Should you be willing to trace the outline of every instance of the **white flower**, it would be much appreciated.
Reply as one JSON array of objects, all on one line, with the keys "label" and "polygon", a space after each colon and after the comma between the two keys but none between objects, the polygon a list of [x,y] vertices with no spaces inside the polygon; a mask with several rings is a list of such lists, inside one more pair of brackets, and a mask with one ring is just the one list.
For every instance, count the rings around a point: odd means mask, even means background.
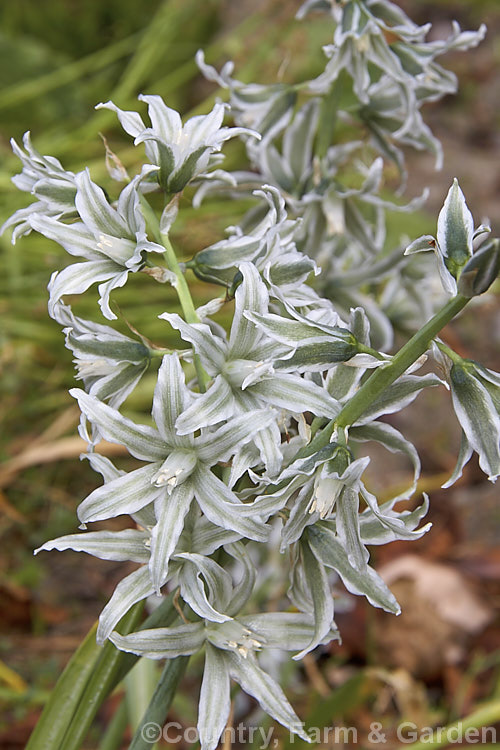
[{"label": "white flower", "polygon": [[76,186],[74,173],[64,169],[59,161],[55,157],[41,155],[33,146],[31,142],[30,131],[23,135],[23,143],[25,151],[11,138],[11,144],[13,152],[20,160],[23,166],[22,172],[11,179],[18,190],[30,192],[38,201],[18,210],[0,228],[0,235],[8,228],[13,227],[12,243],[15,244],[16,239],[31,232],[32,228],[29,218],[34,215],[56,217],[66,216],[75,213],[75,206]]},{"label": "white flower", "polygon": [[489,227],[481,226],[474,231],[473,218],[457,179],[455,178],[449,190],[443,206],[438,217],[436,238],[430,235],[422,236],[411,243],[405,250],[405,255],[434,250],[438,264],[438,270],[444,290],[449,294],[455,296],[457,292],[457,281],[464,267],[473,256],[474,248],[474,240],[482,234],[490,231]]},{"label": "white flower", "polygon": [[192,179],[201,175],[211,166],[211,156],[219,151],[226,140],[239,135],[250,135],[259,139],[259,134],[246,128],[236,127],[230,128],[221,126],[227,106],[217,102],[210,114],[191,117],[184,125],[178,112],[168,107],[159,95],[140,95],[139,100],[147,103],[151,126],[147,128],[138,112],[123,111],[110,101],[97,105],[96,109],[105,108],[114,111],[117,115],[124,130],[133,137],[135,145],[145,142],[147,160],[157,167],[158,181],[164,190],[171,194],[180,192]]},{"label": "white flower", "polygon": [[194,438],[193,433],[180,435],[175,428],[176,421],[192,400],[192,395],[187,388],[181,366],[176,353],[163,357],[154,394],[152,412],[157,428],[139,425],[124,417],[116,410],[78,389],[71,390],[86,418],[97,426],[101,435],[107,440],[125,445],[133,456],[147,462],[143,467],[117,478],[93,491],[78,507],[79,520],[84,524],[125,514],[132,514],[153,502],[155,510],[156,522],[151,534],[151,548],[150,569],[153,586],[158,591],[165,582],[170,558],[184,527],[184,521],[194,499],[209,520],[222,528],[237,531],[244,537],[264,541],[268,535],[268,529],[251,506],[245,505],[210,469],[220,461],[226,461],[259,432],[276,420],[273,410],[251,411],[212,432],[206,430]]},{"label": "white flower", "polygon": [[146,225],[139,202],[138,185],[142,178],[138,176],[125,187],[119,196],[116,207],[110,204],[103,190],[91,180],[87,169],[74,177],[77,188],[75,204],[81,220],[68,225],[56,218],[35,214],[30,217],[30,226],[46,237],[59,243],[69,254],[84,258],[85,262],[71,265],[63,270],[52,275],[49,285],[49,314],[54,318],[56,306],[64,295],[79,294],[85,291],[94,283],[100,282],[100,304],[104,316],[109,319],[117,318],[109,307],[109,296],[112,289],[123,286],[127,282],[128,273],[140,270],[144,265],[144,254],[148,252],[164,252],[165,248],[147,239]]}]

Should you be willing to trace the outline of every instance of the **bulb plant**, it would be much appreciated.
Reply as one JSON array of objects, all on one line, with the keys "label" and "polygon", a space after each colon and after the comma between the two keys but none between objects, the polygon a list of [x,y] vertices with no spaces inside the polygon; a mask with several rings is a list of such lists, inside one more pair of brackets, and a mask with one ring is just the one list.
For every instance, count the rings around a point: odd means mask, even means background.
[{"label": "bulb plant", "polygon": [[[426,42],[429,25],[417,26],[390,0],[307,0],[297,15],[305,24],[310,13],[323,12],[332,30],[324,71],[312,80],[264,85],[233,79],[231,62],[218,71],[197,54],[200,72],[229,92],[229,102],[185,121],[157,95],[140,96],[149,119],[109,102],[97,106],[114,111],[124,130],[145,153],[144,165],[132,179],[114,156],[105,190],[93,181],[90,171],[67,172],[57,159],[39,154],[26,133],[22,147],[12,142],[23,169],[13,182],[36,200],[6,220],[14,241],[33,231],[60,244],[77,261],[54,273],[49,284],[49,314],[62,326],[83,387],[70,390],[81,410],[80,434],[88,442],[87,460],[104,481],[77,507],[81,532],[48,541],[37,551],[74,549],[108,560],[134,562],[139,567],[120,582],[98,620],[97,643],[105,645],[96,664],[124,664],[124,654],[168,661],[164,675],[171,700],[188,656],[204,651],[205,663],[199,701],[198,728],[202,750],[216,748],[229,716],[231,679],[257,700],[265,713],[304,739],[309,738],[276,677],[263,667],[258,654],[266,648],[299,660],[321,644],[337,639],[333,594],[339,583],[374,606],[398,614],[399,603],[370,563],[370,546],[420,538],[426,531],[427,496],[413,511],[399,506],[414,495],[421,465],[417,449],[383,417],[399,412],[427,389],[445,385],[464,434],[456,468],[446,486],[456,481],[474,451],[491,482],[500,474],[500,374],[456,354],[440,338],[440,332],[474,297],[487,292],[499,273],[500,243],[485,225],[476,227],[457,179],[453,181],[437,221],[436,237],[407,238],[392,248],[387,241],[386,218],[391,211],[413,212],[423,204],[426,194],[406,203],[383,187],[388,168],[399,174],[399,195],[407,182],[405,147],[432,152],[441,165],[441,146],[422,117],[422,106],[456,90],[455,77],[435,61],[448,50],[466,50],[480,43],[486,30],[463,31],[455,23],[447,40]],[[113,291],[139,272],[176,290],[182,314],[167,309],[161,316],[166,333],[176,331],[186,346],[177,350],[152,344],[142,332],[125,335],[114,328]],[[180,263],[170,236],[181,211],[216,196],[251,199],[252,207],[219,240]],[[363,479],[371,457],[359,455],[359,445],[374,442],[405,457],[414,472],[409,488],[380,504]],[[77,747],[72,725],[84,699],[65,710],[52,699],[28,747]],[[152,423],[141,425],[123,414],[123,404],[146,372],[158,373],[151,401]],[[142,464],[126,473],[95,450],[102,439],[124,446]],[[100,322],[81,319],[70,307],[69,300],[98,284]],[[247,163],[241,170],[224,171],[222,148],[233,137],[244,141]],[[267,576],[279,579],[286,594],[255,611],[254,591]],[[193,274],[221,292],[201,308],[189,291]],[[92,523],[129,515],[131,528],[92,531]],[[222,308],[235,311],[227,331],[216,318]],[[120,674],[118,667],[98,693],[102,701]],[[426,357],[436,364],[435,372],[419,372]],[[66,719],[54,729],[50,718],[57,709]],[[157,608],[141,626],[141,606]],[[408,339],[395,351],[394,330]],[[137,735],[130,747],[143,747]]]}]

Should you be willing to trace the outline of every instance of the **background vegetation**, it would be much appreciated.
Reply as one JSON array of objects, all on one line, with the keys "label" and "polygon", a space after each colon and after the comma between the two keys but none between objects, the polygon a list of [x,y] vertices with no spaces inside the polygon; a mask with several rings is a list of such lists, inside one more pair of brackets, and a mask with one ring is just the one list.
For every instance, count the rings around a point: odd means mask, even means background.
[{"label": "background vegetation", "polygon": [[[209,63],[234,58],[239,79],[272,81],[278,69],[287,80],[311,77],[320,65],[320,45],[330,40],[322,18],[305,25],[294,22],[297,0],[238,1],[232,0],[118,0],[75,2],[71,0],[19,0],[0,4],[0,223],[27,200],[9,182],[19,168],[8,143],[30,129],[36,148],[59,158],[67,169],[77,171],[90,164],[94,180],[106,179],[101,132],[133,173],[137,156],[108,111],[93,112],[95,103],[111,99],[123,108],[134,108],[137,93],[157,93],[184,114],[207,110],[214,96],[213,87],[202,80],[193,61],[195,50],[204,47]],[[64,664],[98,614],[119,576],[114,565],[68,552],[32,557],[32,550],[47,539],[76,530],[75,506],[95,485],[95,475],[77,458],[83,447],[76,435],[78,413],[66,391],[74,383],[72,363],[59,329],[46,313],[46,285],[53,270],[66,264],[65,251],[37,236],[23,238],[14,247],[7,236],[0,237],[0,424],[0,612],[0,701],[6,708],[0,728],[0,749],[23,748],[43,702]],[[437,410],[432,395],[401,417],[410,438],[424,444],[425,485],[431,492],[433,531],[418,543],[391,545],[378,556],[378,565],[390,565],[416,554],[419,562],[394,573],[394,589],[405,611],[397,620],[359,604],[338,618],[345,640],[289,676],[291,699],[311,725],[346,724],[359,726],[362,733],[373,720],[382,720],[390,733],[401,718],[423,725],[448,722],[475,711],[482,702],[498,707],[500,699],[499,569],[499,512],[494,493],[471,464],[460,486],[444,495],[437,488],[453,464],[457,438],[450,416]],[[433,21],[438,37],[454,17],[469,29],[486,20],[491,31],[479,50],[447,59],[460,78],[460,94],[426,112],[445,148],[445,168],[439,176],[432,172],[432,161],[414,154],[410,162],[410,194],[416,194],[424,183],[432,186],[428,215],[395,217],[391,232],[413,237],[434,229],[434,216],[454,175],[458,176],[477,222],[487,213],[498,235],[500,76],[500,9],[497,0],[451,0],[411,2],[400,2],[417,22]],[[446,333],[456,350],[498,370],[498,307],[491,295]],[[166,289],[138,275],[115,296],[129,323],[164,345],[165,327],[155,316],[175,304]],[[175,243],[187,256],[220,237],[223,228],[237,220],[241,206],[214,202],[190,214]],[[188,726],[196,722],[189,682],[174,706],[176,718]],[[443,570],[455,573],[458,583],[453,619],[439,603],[449,595]],[[374,485],[394,485],[401,467],[383,464],[373,478]],[[110,700],[87,747],[96,748],[114,710]],[[150,409],[147,379],[129,403],[137,413]],[[426,570],[438,594],[434,604],[419,593]],[[128,688],[136,705],[144,703],[146,691],[131,681]],[[228,158],[235,164],[243,152],[231,143]],[[93,316],[89,300],[75,307],[80,314]],[[212,290],[200,284],[195,296],[208,300]]]}]

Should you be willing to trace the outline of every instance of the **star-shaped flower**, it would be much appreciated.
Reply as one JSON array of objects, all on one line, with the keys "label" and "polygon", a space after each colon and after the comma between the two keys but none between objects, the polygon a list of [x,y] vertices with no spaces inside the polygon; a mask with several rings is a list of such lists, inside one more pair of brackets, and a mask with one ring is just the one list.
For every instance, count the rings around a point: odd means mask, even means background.
[{"label": "star-shaped flower", "polygon": [[79,506],[78,515],[83,524],[124,514],[132,514],[154,502],[156,522],[151,534],[151,555],[149,564],[153,587],[158,591],[166,580],[168,562],[183,529],[184,521],[194,498],[208,519],[217,526],[239,532],[243,537],[264,541],[269,531],[253,507],[242,503],[234,493],[210,469],[221,461],[226,461],[249,441],[275,421],[275,414],[271,409],[247,412],[214,431],[205,430],[196,437],[191,432],[180,435],[175,426],[179,417],[192,402],[192,395],[185,385],[184,374],[176,353],[163,358],[154,395],[152,412],[157,428],[136,424],[102,402],[78,389],[71,390],[86,418],[98,426],[99,431],[107,440],[125,445],[133,456],[147,462],[144,466],[105,484],[91,493]]},{"label": "star-shaped flower", "polygon": [[[310,741],[301,723],[278,683],[260,667],[256,654],[263,648],[290,650],[303,649],[313,636],[314,627],[309,616],[295,613],[270,613],[247,615],[238,614],[245,596],[249,594],[253,581],[233,587],[229,574],[212,560],[202,560],[192,555],[179,555],[190,562],[199,579],[199,590],[203,589],[205,614],[201,621],[187,623],[172,627],[143,630],[124,636],[114,632],[110,638],[119,649],[155,659],[168,659],[196,653],[205,646],[205,665],[199,703],[198,728],[202,750],[215,750],[228,719],[230,708],[230,679],[234,680],[260,703],[261,707],[276,720],[303,739]],[[244,547],[238,549],[236,545],[229,545],[226,550],[244,563]],[[326,632],[321,642],[329,641],[333,634]]]},{"label": "star-shaped flower", "polygon": [[103,108],[112,110],[116,113],[124,130],[133,137],[135,145],[145,142],[146,155],[151,164],[157,168],[158,182],[168,194],[180,193],[191,180],[204,174],[214,163],[213,155],[220,150],[226,140],[239,135],[248,135],[259,138],[259,134],[247,128],[235,127],[221,127],[227,106],[217,102],[210,114],[191,117],[184,125],[178,112],[168,107],[159,95],[140,95],[139,100],[147,103],[151,127],[147,127],[139,114],[133,111],[123,111],[110,101],[97,105],[97,109]]},{"label": "star-shaped flower", "polygon": [[[251,313],[267,315],[269,300],[269,294],[255,266],[247,262],[241,264],[240,269],[243,279],[235,294],[235,312],[228,340],[217,335],[205,324],[188,324],[176,314],[166,313],[159,315],[179,331],[183,339],[192,343],[206,372],[214,379],[206,393],[196,396],[176,422],[176,430],[182,435],[191,433],[203,427],[216,424],[225,419],[233,419],[253,409],[273,407],[292,414],[300,414],[305,411],[332,418],[339,412],[338,404],[323,388],[295,374],[277,373],[272,365],[274,361],[292,354],[294,349],[289,345],[281,345],[261,331],[249,318]],[[259,431],[255,439],[269,473],[277,473],[281,462],[280,445],[281,441],[280,430],[275,422]]]},{"label": "star-shaped flower", "polygon": [[30,233],[32,229],[30,219],[33,215],[56,217],[67,216],[75,213],[75,206],[76,186],[74,173],[64,169],[58,159],[50,156],[43,156],[32,145],[30,133],[28,130],[23,137],[24,152],[15,140],[11,138],[11,145],[14,153],[20,160],[23,166],[22,172],[12,178],[12,182],[19,190],[28,192],[36,198],[36,202],[15,212],[3,225],[0,229],[0,235],[8,228],[14,227],[11,243],[15,244],[17,238]]},{"label": "star-shaped flower", "polygon": [[116,207],[110,204],[103,190],[91,180],[88,169],[76,175],[75,180],[77,188],[75,203],[81,221],[70,224],[66,224],[55,218],[34,214],[30,219],[31,227],[46,237],[59,243],[69,254],[85,258],[85,262],[68,266],[64,270],[53,274],[49,284],[49,313],[54,317],[56,305],[63,295],[79,294],[87,290],[93,283],[100,282],[100,305],[105,318],[117,319],[109,306],[110,290],[125,285],[129,272],[139,271],[144,265],[144,252],[164,252],[166,248],[147,239],[146,224],[140,207],[138,185],[142,177],[138,176],[125,187],[119,196]]}]

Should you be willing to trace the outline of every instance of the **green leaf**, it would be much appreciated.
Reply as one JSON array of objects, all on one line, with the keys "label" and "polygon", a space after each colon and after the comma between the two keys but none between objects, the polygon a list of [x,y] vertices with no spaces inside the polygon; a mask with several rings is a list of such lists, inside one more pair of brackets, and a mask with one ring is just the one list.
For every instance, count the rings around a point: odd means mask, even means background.
[{"label": "green leaf", "polygon": [[147,739],[147,735],[144,730],[149,725],[156,725],[161,728],[164,725],[168,712],[176,693],[178,686],[187,666],[189,658],[180,656],[167,662],[149,704],[129,746],[129,750],[151,750],[151,741]]},{"label": "green leaf", "polygon": [[[99,708],[114,686],[114,680],[122,657],[120,653],[109,641],[100,650],[100,654],[75,710],[69,722],[62,743],[58,746],[58,750],[78,750],[82,743]],[[143,609],[143,603],[139,603],[132,608],[120,622],[120,628],[125,634],[134,629],[140,620]],[[36,746],[36,750],[45,750],[44,746]],[[64,704],[58,704],[59,711],[63,710]],[[52,750],[56,745],[52,745],[46,750]]]},{"label": "green leaf", "polygon": [[96,644],[96,623],[91,629],[82,643],[72,656],[49,698],[26,746],[26,750],[53,750],[60,747],[67,729],[78,706],[87,683],[95,668],[101,654],[101,647]]}]

